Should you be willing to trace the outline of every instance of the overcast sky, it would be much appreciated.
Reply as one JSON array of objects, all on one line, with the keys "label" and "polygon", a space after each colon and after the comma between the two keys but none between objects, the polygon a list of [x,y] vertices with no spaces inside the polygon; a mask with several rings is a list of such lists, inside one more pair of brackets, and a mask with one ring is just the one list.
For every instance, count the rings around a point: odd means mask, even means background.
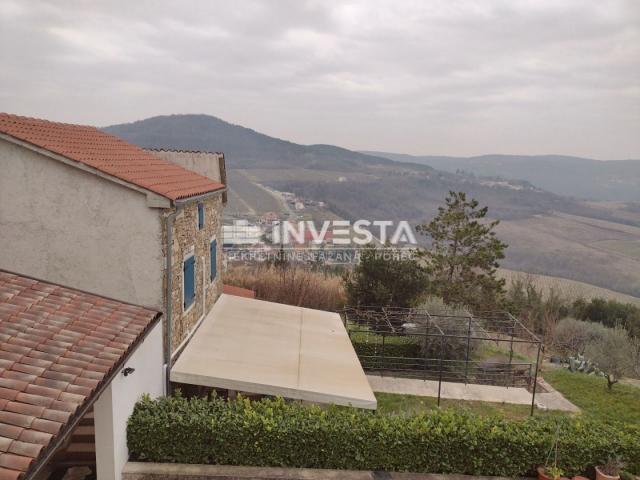
[{"label": "overcast sky", "polygon": [[0,0],[0,111],[101,126],[170,113],[206,113],[271,135],[301,143],[329,143],[351,148],[420,154],[555,153],[601,158],[640,158],[640,0],[545,0],[287,1],[139,1]]}]

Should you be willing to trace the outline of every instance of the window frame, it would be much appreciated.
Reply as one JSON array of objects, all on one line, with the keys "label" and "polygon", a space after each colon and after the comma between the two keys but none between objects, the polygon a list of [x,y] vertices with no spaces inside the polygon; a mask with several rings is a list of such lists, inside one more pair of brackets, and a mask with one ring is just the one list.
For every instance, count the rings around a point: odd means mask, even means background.
[{"label": "window frame", "polygon": [[[182,267],[182,307],[183,313],[186,313],[192,309],[196,303],[197,290],[196,287],[196,266],[195,251],[192,251],[183,257]],[[189,260],[193,260],[193,297],[188,306],[186,303],[186,283],[185,266]]]},{"label": "window frame", "polygon": [[203,230],[205,226],[205,221],[206,217],[205,210],[205,206],[203,202],[198,202],[197,205],[197,229],[199,230]]},{"label": "window frame", "polygon": [[[214,283],[217,277],[217,263],[218,251],[217,240],[216,236],[212,236],[209,241],[209,253],[210,267],[209,278],[210,284]],[[212,276],[212,272],[214,264],[212,260],[212,245],[215,243],[216,248],[215,249],[215,255],[216,259],[215,266],[215,274],[216,275]]]}]

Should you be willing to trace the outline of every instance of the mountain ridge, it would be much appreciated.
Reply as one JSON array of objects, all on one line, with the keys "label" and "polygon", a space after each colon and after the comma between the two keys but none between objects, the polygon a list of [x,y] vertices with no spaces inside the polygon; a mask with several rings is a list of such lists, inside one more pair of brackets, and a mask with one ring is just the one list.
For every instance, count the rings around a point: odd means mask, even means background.
[{"label": "mountain ridge", "polygon": [[450,172],[462,171],[485,177],[498,177],[511,180],[525,180],[541,188],[557,194],[589,200],[640,202],[640,160],[633,159],[617,160],[599,160],[576,156],[551,154],[537,155],[488,154],[469,157],[430,155],[419,156],[375,151],[362,151],[367,153],[405,162],[414,162]]}]

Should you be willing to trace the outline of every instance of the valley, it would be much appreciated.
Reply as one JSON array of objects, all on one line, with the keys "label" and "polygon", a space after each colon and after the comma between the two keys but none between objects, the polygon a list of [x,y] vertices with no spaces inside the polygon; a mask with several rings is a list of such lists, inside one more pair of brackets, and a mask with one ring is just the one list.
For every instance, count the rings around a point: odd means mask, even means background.
[{"label": "valley", "polygon": [[[501,221],[497,232],[509,246],[502,266],[508,269],[582,282],[640,298],[640,208],[632,201],[613,198],[584,200],[551,192],[528,180],[482,177],[473,173],[440,169],[410,161],[404,156],[391,160],[378,154],[371,155],[327,145],[300,145],[264,135],[243,127],[229,124],[217,118],[200,115],[171,115],[110,127],[106,130],[144,147],[161,148],[180,148],[225,152],[230,188],[228,213],[235,218],[246,216],[254,218],[271,211],[288,216],[291,210],[273,191],[288,192],[324,205],[300,212],[301,218],[317,220],[322,218],[406,220],[415,225],[429,221],[450,190],[464,191],[489,208],[489,215]],[[635,177],[634,162],[623,164],[630,183]]]}]

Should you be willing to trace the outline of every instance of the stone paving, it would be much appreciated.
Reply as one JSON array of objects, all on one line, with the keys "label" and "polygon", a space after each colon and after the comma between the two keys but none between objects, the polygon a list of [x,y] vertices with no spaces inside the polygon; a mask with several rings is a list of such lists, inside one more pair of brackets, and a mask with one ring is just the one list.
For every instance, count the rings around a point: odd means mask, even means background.
[{"label": "stone paving", "polygon": [[213,465],[150,463],[144,463],[128,462],[124,468],[122,476],[123,480],[223,480],[338,480],[510,480],[504,477],[475,476],[451,474],[447,475],[434,474],[401,473],[378,471],[360,471],[286,468],[272,467],[256,467]]},{"label": "stone paving", "polygon": [[[530,405],[533,397],[526,389],[517,387],[507,387],[447,382],[442,382],[441,398],[476,401]],[[366,375],[374,392],[380,392],[434,397],[438,396],[438,381],[389,377],[384,377],[372,375]]]},{"label": "stone paving", "polygon": [[[524,405],[530,405],[532,401],[532,395],[525,388],[442,382],[441,398],[470,401],[478,401]],[[438,397],[438,382],[436,381],[367,375],[371,387],[374,392],[379,392],[434,397]],[[548,384],[541,379],[539,381],[543,386],[547,393],[536,392],[536,406],[541,409],[558,410],[577,413],[579,409]]]},{"label": "stone paving", "polygon": [[536,403],[539,408],[551,410],[559,410],[574,413],[578,413],[580,409],[564,397],[561,393],[556,390],[549,384],[541,378],[539,378],[538,383],[547,392],[536,393]]}]

